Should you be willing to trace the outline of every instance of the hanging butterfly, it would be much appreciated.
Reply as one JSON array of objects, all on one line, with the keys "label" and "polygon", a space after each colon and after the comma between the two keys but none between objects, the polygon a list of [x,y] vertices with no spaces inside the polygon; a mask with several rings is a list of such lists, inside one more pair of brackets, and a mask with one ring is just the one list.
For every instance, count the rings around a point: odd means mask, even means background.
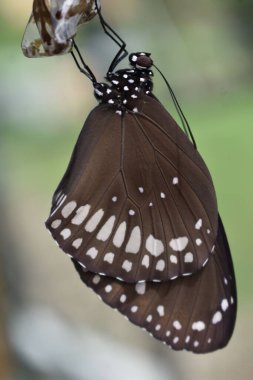
[{"label": "hanging butterfly", "polygon": [[[156,337],[176,349],[186,349],[198,353],[211,352],[226,345],[233,331],[236,313],[236,296],[235,281],[230,253],[222,223],[218,216],[215,192],[209,172],[196,147],[194,139],[190,140],[152,93],[152,66],[159,70],[153,63],[149,53],[136,53],[129,56],[131,68],[114,72],[117,65],[127,53],[125,44],[104,21],[100,12],[98,12],[104,30],[120,47],[106,75],[107,83],[98,83],[93,73],[83,60],[77,47],[73,42],[83,67],[72,53],[79,68],[93,83],[95,95],[100,103],[89,115],[80,134],[66,172],[54,194],[50,216],[46,222],[46,226],[63,251],[70,255],[83,281],[102,297],[103,301],[123,313],[134,323],[145,328]],[[170,86],[166,81],[183,124],[186,120]]]},{"label": "hanging butterfly", "polygon": [[50,56],[68,53],[72,50],[72,39],[75,35],[79,24],[84,23],[92,19],[97,14],[97,10],[96,6],[100,6],[98,1],[95,6],[95,0],[34,0],[33,5],[33,12],[29,19],[23,38],[21,46],[24,55],[30,58],[39,57]]},{"label": "hanging butterfly", "polygon": [[152,61],[149,54],[145,53],[130,54],[130,62],[133,68],[106,74],[110,84],[93,82],[96,96],[101,104],[94,109],[88,117],[78,139],[68,168],[53,197],[52,210],[46,225],[61,248],[86,267],[89,271],[106,274],[129,282],[173,279],[180,276],[194,273],[203,267],[213,249],[217,234],[218,214],[214,187],[206,165],[192,143],[161,104],[152,94]]}]

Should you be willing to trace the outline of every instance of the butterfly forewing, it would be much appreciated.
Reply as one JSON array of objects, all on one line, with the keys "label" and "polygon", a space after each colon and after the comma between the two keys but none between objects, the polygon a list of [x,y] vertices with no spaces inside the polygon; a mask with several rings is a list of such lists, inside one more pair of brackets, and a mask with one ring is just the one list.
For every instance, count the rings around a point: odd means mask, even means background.
[{"label": "butterfly forewing", "polygon": [[76,145],[68,168],[54,195],[52,209],[46,225],[61,248],[92,271],[132,282],[143,280],[162,280],[196,272],[207,260],[215,242],[217,233],[217,209],[215,193],[210,175],[200,155],[186,136],[159,102],[147,95],[135,102],[139,112],[128,112],[120,116],[110,105],[100,105],[93,110],[85,123]]},{"label": "butterfly forewing", "polygon": [[117,309],[135,324],[144,328],[154,336],[176,350],[184,349],[198,353],[210,352],[223,347],[228,343],[233,331],[236,315],[236,298],[235,281],[230,252],[221,220],[216,243],[216,247],[207,264],[204,268],[194,275],[160,283],[152,282],[141,282],[134,284],[125,283],[116,279],[86,271],[77,261],[73,260],[75,266],[83,282],[94,290],[102,299],[106,303],[112,307]]}]

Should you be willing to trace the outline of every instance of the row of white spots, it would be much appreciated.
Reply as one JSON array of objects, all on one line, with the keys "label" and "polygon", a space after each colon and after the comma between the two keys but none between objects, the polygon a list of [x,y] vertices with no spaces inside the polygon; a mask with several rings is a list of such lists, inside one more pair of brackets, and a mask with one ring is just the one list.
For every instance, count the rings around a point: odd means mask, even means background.
[{"label": "row of white spots", "polygon": [[[132,230],[125,249],[126,253],[138,254],[141,246],[141,231],[139,226],[135,226]],[[150,234],[146,240],[146,249],[152,256],[157,257],[161,255],[165,250],[163,242]],[[116,219],[116,216],[112,215],[101,228],[96,236],[98,240],[105,241],[109,238],[113,230]],[[124,242],[127,228],[126,222],[125,221],[120,224],[115,233],[113,239],[113,244],[118,248],[120,248]],[[85,226],[85,230],[88,232],[92,232],[96,229],[104,214],[104,209],[99,209],[88,221]],[[79,225],[87,218],[91,206],[87,204],[87,205],[79,207],[75,215],[71,221],[72,224]],[[175,252],[183,251],[186,247],[189,241],[187,237],[178,237],[180,238],[171,239],[170,246]],[[66,219],[73,212],[77,205],[75,201],[70,201],[62,210],[62,214]],[[71,236],[71,229],[65,228],[60,233],[65,240]],[[165,269],[165,260],[159,260],[156,264],[156,270],[161,271]],[[150,259],[148,255],[144,255],[141,265],[148,268],[150,264]],[[88,250],[86,254],[94,259],[97,255],[97,250],[93,247]],[[185,263],[191,263],[193,260],[193,255],[191,252],[187,252],[184,257]],[[114,253],[107,253],[103,260],[111,264],[114,258]],[[83,239],[79,238],[73,241],[72,246],[77,249],[81,246]],[[123,269],[130,271],[133,264],[128,261],[123,263]],[[58,228],[62,221],[58,219],[51,223],[52,228]],[[174,255],[170,255],[170,262],[174,264],[178,264],[178,258]],[[203,242],[198,238],[196,242],[198,245]],[[134,210],[129,210],[129,214],[135,214]],[[118,197],[111,198],[116,201]],[[196,224],[200,225],[200,219]]]},{"label": "row of white spots", "polygon": [[[206,325],[203,321],[199,320],[192,323],[192,330],[200,332],[206,329]],[[136,292],[141,295],[145,294],[146,288],[146,282],[136,283],[135,288]],[[212,323],[215,324],[221,321],[222,317],[221,312],[217,311],[213,316]],[[165,314],[165,309],[163,305],[158,305],[156,309],[159,316],[164,318]],[[182,330],[182,325],[179,320],[174,320],[172,325],[176,330]],[[131,313],[135,314],[139,311],[139,306],[133,304],[130,308]],[[93,278],[92,282],[95,284],[99,284],[101,277],[96,274]],[[122,304],[127,301],[127,295],[122,293],[119,299]],[[104,289],[106,293],[109,293],[113,290],[112,285],[107,284]],[[227,310],[228,304],[227,299],[223,299],[220,305],[223,305],[223,309]],[[146,318],[146,322],[151,323],[153,319],[152,314],[148,314]],[[174,336],[172,341],[174,345],[175,344],[179,343],[180,339],[178,336]],[[157,332],[161,330],[162,326],[159,322],[154,328]],[[197,348],[200,344],[198,340],[193,341],[193,347]],[[185,343],[187,344],[191,341],[191,336],[187,335],[185,339]],[[171,336],[171,332],[172,331],[168,330],[164,333],[167,338]],[[207,343],[210,344],[211,342],[211,338],[208,338]],[[150,333],[152,336],[154,334]]]}]

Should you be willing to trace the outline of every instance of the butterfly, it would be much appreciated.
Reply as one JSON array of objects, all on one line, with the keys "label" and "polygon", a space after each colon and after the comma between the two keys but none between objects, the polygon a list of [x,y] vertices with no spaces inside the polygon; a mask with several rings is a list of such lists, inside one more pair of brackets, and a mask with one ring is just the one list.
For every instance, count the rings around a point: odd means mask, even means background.
[{"label": "butterfly", "polygon": [[[105,83],[98,82],[89,67],[83,60],[77,47],[73,41],[78,57],[73,56],[80,70],[92,81],[95,96],[99,103],[90,113],[78,138],[67,169],[54,194],[50,214],[45,225],[61,249],[70,256],[83,282],[97,293],[105,303],[117,309],[135,324],[144,328],[155,337],[176,350],[184,349],[197,353],[211,352],[226,345],[232,334],[235,322],[237,301],[235,279],[231,255],[223,225],[218,213],[215,190],[210,173],[198,150],[190,131],[190,137],[179,126],[153,93],[153,67],[160,71],[153,62],[150,54],[143,52],[129,54],[130,68],[115,70],[117,65],[127,53],[125,45],[107,24],[103,24],[105,31],[120,47],[108,70]],[[186,120],[170,86],[165,79],[182,122]],[[102,24],[103,19],[99,10],[98,13]]]},{"label": "butterfly", "polygon": [[26,27],[21,46],[24,55],[30,58],[33,57],[39,57],[50,56],[68,53],[72,50],[73,43],[72,39],[75,35],[77,31],[77,26],[90,20],[97,14],[97,9],[100,5],[99,2],[84,0],[34,0],[33,5],[33,10]]},{"label": "butterfly", "polygon": [[[214,248],[218,225],[218,216],[215,192],[210,174],[202,158],[189,139],[161,104],[152,95],[151,89],[152,85],[150,65],[152,61],[149,55],[144,53],[137,53],[130,56],[130,61],[135,69],[120,70],[107,76],[111,85],[95,83],[95,94],[101,102],[88,117],[78,139],[67,170],[54,195],[51,213],[46,225],[62,250],[84,265],[90,271],[116,277],[128,282],[155,280],[166,280],[197,272],[205,264]],[[143,69],[138,67],[145,64],[147,59],[148,67]]]}]

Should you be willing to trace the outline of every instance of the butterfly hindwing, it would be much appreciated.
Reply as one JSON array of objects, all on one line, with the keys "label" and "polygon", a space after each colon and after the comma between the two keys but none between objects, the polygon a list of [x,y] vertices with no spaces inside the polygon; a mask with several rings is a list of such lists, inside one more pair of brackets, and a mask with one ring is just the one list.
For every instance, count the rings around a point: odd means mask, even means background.
[{"label": "butterfly hindwing", "polygon": [[68,168],[54,195],[51,213],[46,223],[47,227],[61,248],[92,271],[132,282],[143,280],[165,280],[196,272],[205,264],[213,247],[217,233],[217,207],[215,193],[210,175],[201,157],[190,141],[159,102],[148,96],[143,96],[141,100],[135,102],[139,112],[127,112],[120,116],[113,108],[106,104],[100,105],[93,110],[85,123],[77,142]]},{"label": "butterfly hindwing", "polygon": [[198,353],[210,352],[223,347],[227,344],[232,334],[235,322],[237,300],[235,286],[235,280],[229,248],[221,220],[220,219],[217,239],[215,243],[216,247],[207,264],[204,268],[194,275],[160,283],[154,282],[141,282],[134,284],[125,283],[114,278],[99,275],[85,270],[77,261],[73,260],[75,266],[83,282],[95,291],[105,303],[118,310],[133,323],[145,329],[151,334],[176,350],[184,349]]}]

